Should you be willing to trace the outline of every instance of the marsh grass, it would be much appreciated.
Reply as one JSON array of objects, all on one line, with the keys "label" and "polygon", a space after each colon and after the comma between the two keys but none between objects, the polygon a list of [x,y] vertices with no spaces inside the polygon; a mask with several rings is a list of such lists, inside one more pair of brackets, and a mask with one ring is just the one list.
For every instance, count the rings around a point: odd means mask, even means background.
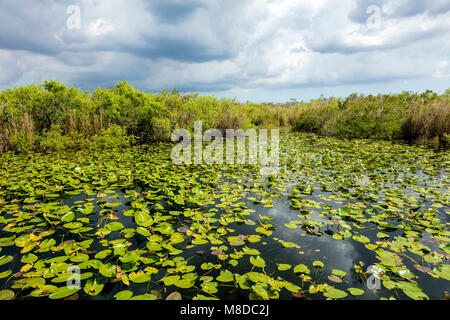
[{"label": "marsh grass", "polygon": [[406,140],[415,142],[421,144],[426,144],[431,142],[433,146],[440,145],[448,147],[448,135],[450,131],[450,107],[448,103],[440,102],[429,104],[420,104],[418,103],[412,106],[410,110],[409,115],[404,125],[404,137]]},{"label": "marsh grass", "polygon": [[281,128],[343,138],[370,138],[384,140],[401,140],[430,145],[436,148],[449,146],[448,139],[450,124],[450,108],[448,92],[440,96],[430,90],[422,94],[406,93],[391,95],[365,96],[354,94],[344,99],[320,97],[307,103],[294,101],[285,104],[263,103],[242,103],[232,99],[203,96],[164,90],[157,94],[140,92],[124,81],[109,89],[100,88],[92,92],[83,92],[75,88],[69,88],[55,81],[47,81],[42,85],[33,85],[3,90],[0,94],[0,152],[48,151],[89,148],[97,145],[101,148],[126,145],[134,140],[138,143],[149,143],[170,140],[171,133],[178,128],[193,130],[195,121],[201,121],[204,130],[215,128],[225,133],[226,129]]},{"label": "marsh grass", "polygon": [[351,94],[345,101],[322,101],[302,108],[297,121],[294,126],[294,131],[311,132],[343,138],[366,138],[384,140],[402,140],[431,146],[435,148],[448,147],[448,135],[450,131],[450,105],[448,95],[439,96],[429,91],[420,95],[408,93],[397,95],[360,96]]}]

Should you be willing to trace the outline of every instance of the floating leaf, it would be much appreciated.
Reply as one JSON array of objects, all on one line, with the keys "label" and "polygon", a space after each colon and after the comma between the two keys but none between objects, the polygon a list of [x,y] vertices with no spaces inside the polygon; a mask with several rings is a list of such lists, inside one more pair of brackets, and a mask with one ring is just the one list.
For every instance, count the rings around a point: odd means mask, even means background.
[{"label": "floating leaf", "polygon": [[219,284],[216,282],[203,282],[201,286],[203,291],[206,293],[213,294],[218,292],[217,285]]},{"label": "floating leaf", "polygon": [[233,246],[240,246],[245,244],[245,239],[240,236],[230,236],[232,237],[228,237],[228,242]]},{"label": "floating leaf", "polygon": [[324,296],[331,299],[341,299],[347,297],[348,295],[347,293],[341,290],[333,288],[327,288],[325,292],[324,291]]},{"label": "floating leaf", "polygon": [[339,277],[335,275],[329,275],[328,278],[331,281],[337,283],[342,283],[342,279]]},{"label": "floating leaf", "polygon": [[0,279],[2,279],[8,277],[12,272],[12,270],[6,270],[8,271],[1,272],[0,275]]},{"label": "floating leaf", "polygon": [[13,260],[13,256],[8,256],[4,255],[6,256],[1,256],[0,259],[0,266],[1,266],[10,262]]},{"label": "floating leaf", "polygon": [[222,270],[220,273],[220,274],[216,279],[221,282],[230,282],[234,280],[234,275],[228,270]]},{"label": "floating leaf", "polygon": [[36,262],[38,259],[39,258],[35,255],[31,253],[26,255],[25,255],[21,258],[21,262],[24,263],[28,263],[28,264]]},{"label": "floating leaf", "polygon": [[0,301],[5,300],[12,300],[14,298],[15,294],[13,291],[9,290],[3,290],[1,291],[0,292]]},{"label": "floating leaf", "polygon": [[264,268],[266,264],[264,260],[259,256],[251,256],[250,259],[250,263],[257,267]]},{"label": "floating leaf", "polygon": [[450,281],[450,265],[446,264],[442,264],[444,265],[441,265],[437,268],[434,269],[433,272],[440,277],[449,281]]},{"label": "floating leaf", "polygon": [[133,296],[133,292],[129,290],[123,290],[114,295],[114,297],[118,300],[129,300]]},{"label": "floating leaf", "polygon": [[332,272],[332,274],[340,277],[345,277],[347,273],[341,270],[337,269],[333,269]]},{"label": "floating leaf", "polygon": [[173,285],[178,281],[180,280],[180,276],[179,275],[176,275],[172,276],[167,276],[162,279],[162,282],[163,280],[165,286],[169,286]]},{"label": "floating leaf", "polygon": [[289,264],[277,264],[277,267],[279,271],[284,271],[289,270],[292,266]]},{"label": "floating leaf", "polygon": [[178,292],[173,292],[167,296],[166,300],[182,300],[182,295]]},{"label": "floating leaf", "polygon": [[68,222],[66,223],[73,221],[75,218],[75,214],[72,212],[70,212],[66,214],[62,217],[61,216],[61,221],[64,222]]},{"label": "floating leaf", "polygon": [[324,263],[320,261],[314,261],[313,264],[314,267],[323,268],[324,268]]},{"label": "floating leaf", "polygon": [[303,264],[299,264],[294,267],[294,271],[295,273],[299,273],[310,274],[310,271],[308,267],[307,266]]},{"label": "floating leaf", "polygon": [[366,291],[356,288],[350,288],[346,289],[353,295],[355,296],[359,296],[364,294],[365,292]]},{"label": "floating leaf", "polygon": [[96,279],[88,279],[84,287],[84,291],[89,295],[92,296],[96,296],[101,293],[102,289],[103,291],[104,284],[99,281],[99,280],[95,278]]},{"label": "floating leaf", "polygon": [[417,285],[413,283],[409,282],[399,281],[401,282],[397,282],[396,286],[402,290],[406,295],[412,299],[417,300],[427,300],[429,299],[427,295],[423,293],[421,288]]},{"label": "floating leaf", "polygon": [[64,227],[68,229],[77,229],[82,227],[84,225],[80,222],[70,222],[72,223],[68,223],[64,224]]},{"label": "floating leaf", "polygon": [[112,222],[110,223],[105,226],[108,230],[113,231],[118,231],[123,229],[124,227],[122,223],[118,222]]},{"label": "floating leaf", "polygon": [[62,299],[70,296],[74,294],[80,290],[80,288],[74,288],[64,287],[60,287],[62,288],[58,288],[52,292],[49,296],[49,299],[53,299],[51,300],[58,299]]}]

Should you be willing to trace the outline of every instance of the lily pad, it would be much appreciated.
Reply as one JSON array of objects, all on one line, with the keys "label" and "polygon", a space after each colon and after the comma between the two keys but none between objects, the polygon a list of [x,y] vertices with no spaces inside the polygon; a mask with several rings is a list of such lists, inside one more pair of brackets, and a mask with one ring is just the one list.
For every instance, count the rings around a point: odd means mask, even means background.
[{"label": "lily pad", "polygon": [[320,268],[324,268],[324,263],[320,261],[314,261],[313,264],[314,267]]},{"label": "lily pad", "polygon": [[325,292],[324,291],[324,296],[331,299],[341,299],[347,297],[348,295],[347,293],[341,290],[333,288],[327,288]]},{"label": "lily pad", "polygon": [[58,299],[62,299],[70,296],[74,294],[80,290],[82,288],[78,288],[60,287],[62,288],[58,288],[52,292],[49,296],[49,299],[55,300]]},{"label": "lily pad", "polygon": [[0,301],[3,300],[11,300],[15,297],[15,293],[13,291],[9,290],[3,290],[1,291],[0,292]]},{"label": "lily pad", "polygon": [[285,271],[290,269],[291,268],[293,267],[289,264],[277,264],[277,269],[280,271]]},{"label": "lily pad", "polygon": [[365,292],[366,291],[356,288],[350,288],[346,289],[353,295],[355,296],[359,296],[364,294]]},{"label": "lily pad", "polygon": [[294,271],[295,273],[299,273],[310,274],[310,271],[308,267],[307,266],[303,264],[299,264],[294,267]]}]

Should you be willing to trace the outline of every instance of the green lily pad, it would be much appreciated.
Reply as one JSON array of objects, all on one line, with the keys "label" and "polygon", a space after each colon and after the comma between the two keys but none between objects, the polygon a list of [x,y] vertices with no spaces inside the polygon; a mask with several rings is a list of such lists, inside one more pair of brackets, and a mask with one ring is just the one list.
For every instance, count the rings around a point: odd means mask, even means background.
[{"label": "green lily pad", "polygon": [[332,272],[332,274],[340,277],[345,277],[347,273],[341,270],[337,269],[333,269]]},{"label": "green lily pad", "polygon": [[78,229],[82,227],[84,225],[80,222],[69,222],[71,223],[67,223],[63,225],[65,228],[70,229]]},{"label": "green lily pad", "polygon": [[145,283],[151,280],[151,275],[143,271],[139,271],[137,272],[133,272],[128,275],[130,280],[135,283]]},{"label": "green lily pad", "polygon": [[70,296],[74,294],[80,290],[80,288],[74,288],[64,287],[60,287],[62,288],[58,288],[52,292],[49,296],[49,299],[55,300],[58,299],[62,299]]},{"label": "green lily pad", "polygon": [[124,227],[122,223],[118,222],[114,222],[110,223],[105,226],[108,230],[113,231],[118,231],[123,229]]},{"label": "green lily pad", "polygon": [[123,290],[114,295],[114,297],[118,300],[128,300],[132,298],[133,294],[133,292],[129,290]]},{"label": "green lily pad", "polygon": [[295,273],[299,273],[310,274],[310,271],[308,267],[307,266],[303,264],[299,264],[294,267],[294,271]]},{"label": "green lily pad", "polygon": [[285,271],[290,269],[291,268],[293,267],[289,264],[277,264],[277,269],[280,271]]},{"label": "green lily pad", "polygon": [[353,295],[355,296],[359,296],[364,294],[365,292],[366,291],[356,288],[350,288],[346,289]]},{"label": "green lily pad", "polygon": [[103,291],[104,284],[99,281],[99,280],[95,278],[96,279],[88,279],[84,287],[84,291],[89,295],[92,296],[96,296],[101,293],[102,289]]},{"label": "green lily pad", "polygon": [[264,260],[259,256],[251,256],[250,259],[250,263],[257,267],[264,268],[266,264]]},{"label": "green lily pad", "polygon": [[5,300],[11,300],[15,297],[15,293],[13,291],[9,290],[3,290],[1,291],[0,292],[0,301]]},{"label": "green lily pad", "polygon": [[1,266],[10,262],[13,260],[13,256],[1,256],[0,259],[0,266]]},{"label": "green lily pad", "polygon": [[313,264],[314,267],[323,268],[324,268],[324,263],[320,261],[314,261]]},{"label": "green lily pad", "polygon": [[234,277],[233,273],[232,273],[228,270],[221,270],[220,274],[216,279],[221,282],[230,282],[234,281]]},{"label": "green lily pad", "polygon": [[324,291],[324,296],[331,299],[341,299],[347,297],[348,295],[347,293],[341,290],[333,288],[327,288],[325,292]]}]

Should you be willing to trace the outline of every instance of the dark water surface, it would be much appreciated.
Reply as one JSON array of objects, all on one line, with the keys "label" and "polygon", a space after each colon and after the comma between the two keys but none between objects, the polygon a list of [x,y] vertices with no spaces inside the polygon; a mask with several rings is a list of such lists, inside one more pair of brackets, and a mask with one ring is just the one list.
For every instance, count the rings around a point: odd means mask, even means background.
[{"label": "dark water surface", "polygon": [[[114,231],[102,238],[93,236],[96,230],[111,222],[121,222],[125,230],[138,227],[133,215],[124,215],[125,211],[137,213],[131,202],[158,194],[157,200],[151,200],[147,206],[152,213],[156,202],[162,207],[157,210],[171,222],[173,231],[183,227],[196,229],[193,216],[183,214],[192,211],[208,213],[208,218],[218,219],[212,223],[214,232],[220,227],[220,216],[232,213],[234,208],[245,208],[245,219],[252,220],[251,224],[233,221],[224,226],[230,231],[222,237],[223,244],[192,245],[193,237],[183,231],[184,241],[174,245],[181,253],[166,258],[183,257],[189,266],[194,266],[199,278],[206,275],[216,278],[225,268],[241,276],[251,271],[262,272],[275,279],[279,277],[301,287],[305,299],[326,299],[322,293],[312,293],[308,291],[312,284],[327,284],[348,293],[347,288],[364,289],[364,294],[356,296],[349,294],[345,299],[378,299],[383,298],[410,299],[401,289],[387,289],[383,284],[379,289],[368,290],[366,277],[357,273],[355,268],[361,261],[363,271],[380,262],[375,251],[382,248],[395,252],[387,243],[399,237],[406,239],[414,237],[404,235],[405,225],[412,225],[412,229],[421,233],[416,239],[431,250],[423,255],[434,252],[442,257],[439,263],[423,262],[422,257],[405,249],[397,253],[401,260],[401,266],[414,274],[413,278],[407,279],[387,270],[393,281],[405,281],[417,284],[430,299],[443,299],[450,288],[450,280],[440,277],[433,277],[433,270],[448,263],[448,239],[449,208],[448,204],[448,154],[427,155],[428,151],[413,147],[372,142],[360,142],[359,146],[351,143],[298,137],[285,138],[282,150],[282,172],[269,186],[267,177],[253,177],[256,171],[235,167],[216,168],[211,171],[222,172],[216,181],[201,180],[211,178],[211,172],[188,173],[160,170],[158,188],[150,187],[141,182],[133,188],[137,193],[132,196],[130,185],[120,187],[112,185],[105,189],[97,185],[89,196],[78,187],[79,194],[73,195],[62,193],[59,198],[31,201],[25,205],[19,201],[21,207],[54,202],[61,207],[68,206],[72,211],[88,202],[95,205],[87,226],[93,227],[93,231],[77,234],[71,233],[61,226],[55,228],[56,232],[48,237],[56,240],[56,245],[71,239],[78,241],[95,239],[87,251],[91,260],[97,252],[107,249],[101,241],[126,238],[129,243],[128,252],[138,249],[147,250],[147,238],[136,233],[128,238],[124,232]],[[199,279],[192,288],[185,289],[172,285],[167,287],[160,281],[166,274],[168,267],[159,267],[157,273],[152,275],[151,281],[141,284],[132,282],[129,286],[100,275],[95,268],[88,269],[105,285],[99,295],[92,296],[80,289],[77,299],[114,299],[114,295],[123,290],[131,290],[135,296],[159,291],[164,298],[173,291],[179,291],[184,299],[193,299],[197,294],[224,299],[249,299],[249,290],[238,289],[234,282],[219,283],[218,292],[211,295],[202,292]],[[15,288],[14,283],[23,276],[20,248],[13,246],[3,246],[0,255],[15,257],[11,262],[0,267],[0,273],[11,268],[11,275],[0,280],[0,288],[14,291],[17,299],[26,299],[32,288]],[[266,265],[263,269],[253,266],[245,254],[234,267],[229,264],[230,256],[222,260],[211,253],[211,247],[223,247],[226,255],[241,250],[245,246],[258,250]],[[433,210],[435,229],[420,228],[404,219],[410,214]],[[198,185],[194,191],[186,193],[186,188],[169,184],[164,190],[164,175],[173,175],[183,179],[194,179]],[[260,235],[262,240],[235,247],[226,241],[227,236]],[[337,239],[332,237],[343,230],[346,223],[353,235],[360,234],[371,241],[364,243],[353,238]],[[370,218],[385,212],[395,213],[382,220],[397,228],[383,228]],[[309,279],[303,280],[292,270],[297,264],[305,264],[310,270]],[[196,205],[199,189],[210,193],[210,204]],[[103,210],[105,203],[121,205],[112,208],[118,220],[110,220]],[[37,254],[40,260],[64,255],[64,251],[51,251]],[[346,272],[341,283],[330,280],[333,268]],[[270,223],[272,234],[267,236],[254,230],[262,223]],[[340,214],[338,208],[350,208],[361,213],[355,220],[348,214]],[[15,202],[7,196],[2,204],[4,218],[13,216],[5,206]],[[159,168],[170,160],[147,155],[155,160],[152,168]],[[202,270],[201,265],[208,262],[223,265],[220,269]],[[279,299],[294,299],[290,291],[283,289],[279,291]],[[11,233],[4,229],[6,224],[1,224],[0,238],[10,237]],[[241,205],[224,209],[218,204],[228,201]],[[276,264],[290,264],[292,268],[285,271],[279,271]],[[130,163],[124,166],[118,165],[118,171],[133,170]],[[390,236],[384,241],[376,236],[380,231]],[[101,262],[117,263],[117,258],[111,256]],[[184,205],[172,201],[178,195],[185,201]],[[313,267],[314,261],[323,261],[324,268]],[[293,221],[299,225],[295,230],[285,226]],[[299,247],[284,247],[280,240],[294,244]],[[419,271],[416,266],[429,267],[430,272]],[[366,247],[368,243],[378,245],[378,249]],[[63,286],[51,282],[50,276],[45,284]],[[10,193],[3,183],[4,196]],[[109,172],[114,172],[114,164],[110,164]],[[155,178],[156,172],[152,171],[149,179]],[[305,148],[292,148],[301,143]],[[198,254],[199,249],[206,252],[202,255]],[[383,160],[376,158],[378,151]],[[413,160],[404,153],[411,153]],[[303,189],[311,187],[313,192]],[[324,223],[318,226],[313,222]],[[35,229],[22,231],[26,233]]]}]

